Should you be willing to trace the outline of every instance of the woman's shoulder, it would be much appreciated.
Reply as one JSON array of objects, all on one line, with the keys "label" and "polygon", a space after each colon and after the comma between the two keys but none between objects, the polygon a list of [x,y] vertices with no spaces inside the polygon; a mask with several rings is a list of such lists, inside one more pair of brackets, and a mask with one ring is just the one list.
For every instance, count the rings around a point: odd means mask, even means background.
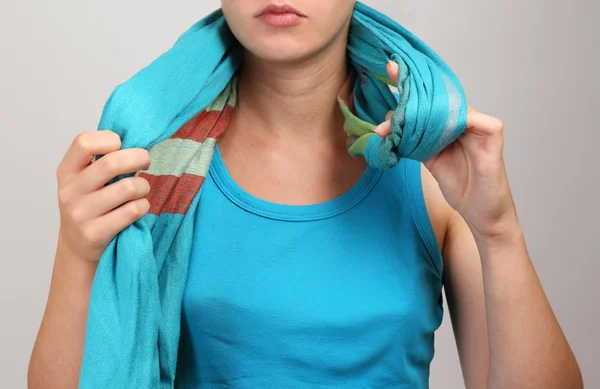
[{"label": "woman's shoulder", "polygon": [[[439,249],[443,251],[443,246],[450,219],[455,211],[447,202],[444,197],[437,182],[426,167],[421,163],[412,159],[401,158],[397,165],[393,167],[384,175],[387,179],[387,183],[404,194],[400,196],[410,203],[415,217],[421,225],[422,227],[433,231],[422,231],[430,236],[425,240],[432,240],[431,232],[435,237]],[[424,223],[425,218],[429,219],[429,223]],[[432,245],[432,249],[436,248]]]}]

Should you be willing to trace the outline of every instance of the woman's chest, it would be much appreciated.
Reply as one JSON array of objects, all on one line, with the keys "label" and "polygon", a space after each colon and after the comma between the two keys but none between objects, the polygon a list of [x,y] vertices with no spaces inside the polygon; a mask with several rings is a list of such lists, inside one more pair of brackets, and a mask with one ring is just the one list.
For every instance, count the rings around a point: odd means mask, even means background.
[{"label": "woman's chest", "polygon": [[307,206],[283,206],[262,201],[249,195],[218,172],[207,177],[195,219],[192,249],[183,302],[182,335],[179,372],[190,382],[244,383],[249,387],[264,387],[265,380],[280,387],[305,387],[319,377],[320,382],[338,382],[341,376],[349,379],[348,387],[389,387],[401,384],[417,387],[408,377],[426,377],[433,352],[433,333],[439,326],[442,316],[440,276],[432,263],[416,226],[410,206],[383,181],[379,180],[379,173],[365,176],[356,187],[332,202]]},{"label": "woman's chest", "polygon": [[[298,331],[323,331],[327,328],[339,332],[345,329],[352,331],[382,323],[390,329],[404,326],[406,336],[438,327],[435,322],[440,311],[439,301],[441,282],[428,257],[408,207],[388,208],[373,193],[347,211],[328,217],[326,212],[335,212],[336,208],[293,207],[273,210],[260,204],[245,204],[241,196],[225,195],[208,181],[198,211],[183,306],[196,323],[217,328],[232,324],[246,329],[252,323],[279,333]],[[315,218],[310,220],[312,208]]]}]

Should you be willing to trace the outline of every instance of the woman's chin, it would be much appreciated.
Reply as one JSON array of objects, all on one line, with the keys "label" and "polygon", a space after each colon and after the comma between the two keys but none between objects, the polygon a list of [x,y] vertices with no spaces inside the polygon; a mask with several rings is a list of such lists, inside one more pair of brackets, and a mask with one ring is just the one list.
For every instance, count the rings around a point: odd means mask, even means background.
[{"label": "woman's chin", "polygon": [[307,60],[313,56],[313,52],[307,48],[299,47],[293,44],[273,46],[256,48],[252,50],[252,54],[263,61],[284,64],[290,64],[301,63]]}]

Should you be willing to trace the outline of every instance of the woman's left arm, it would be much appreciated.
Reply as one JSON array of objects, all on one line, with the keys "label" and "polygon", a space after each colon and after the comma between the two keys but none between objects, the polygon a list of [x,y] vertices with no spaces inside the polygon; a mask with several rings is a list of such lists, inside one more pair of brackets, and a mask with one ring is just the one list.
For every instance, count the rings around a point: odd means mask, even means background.
[{"label": "woman's left arm", "polygon": [[[579,367],[547,299],[528,253],[509,186],[503,156],[503,123],[499,119],[479,112],[469,106],[466,130],[461,136],[425,165],[437,182],[445,200],[453,209],[443,243],[446,293],[467,386],[478,389],[487,385],[487,389],[506,388],[580,389],[583,385]],[[387,68],[389,76],[397,81],[398,74],[397,63],[390,61]],[[388,119],[375,130],[382,136],[389,134],[391,126]],[[486,329],[489,347],[476,344],[474,339],[484,340]]]},{"label": "woman's left arm", "polygon": [[553,313],[527,251],[521,230],[517,222],[502,234],[491,237],[475,236],[462,217],[455,211],[448,226],[443,246],[444,260],[444,285],[466,386],[470,389],[489,388],[508,388],[579,389],[584,387],[577,362]]}]

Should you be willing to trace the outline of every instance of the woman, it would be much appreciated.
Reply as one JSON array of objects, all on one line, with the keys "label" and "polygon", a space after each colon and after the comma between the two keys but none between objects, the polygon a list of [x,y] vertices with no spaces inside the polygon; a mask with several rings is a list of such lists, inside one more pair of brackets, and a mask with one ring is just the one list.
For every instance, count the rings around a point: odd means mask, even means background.
[{"label": "woman", "polygon": [[[549,305],[528,256],[507,181],[502,154],[502,121],[470,108],[465,134],[423,166],[407,159],[385,172],[368,167],[363,159],[348,156],[342,116],[335,99],[339,92],[347,93],[355,75],[348,67],[346,49],[349,24],[355,0],[333,0],[321,3],[297,0],[290,7],[270,7],[267,1],[222,0],[223,10],[232,32],[245,48],[234,118],[219,142],[197,212],[194,245],[203,249],[192,254],[184,299],[177,386],[206,388],[319,387],[426,388],[433,354],[433,335],[442,318],[441,286],[443,281],[467,388],[579,388],[583,385],[577,363]],[[120,138],[109,130],[78,134],[57,170],[61,224],[49,300],[29,366],[29,388],[77,387],[90,291],[97,263],[108,243],[118,232],[148,212],[149,183],[142,177],[129,177],[104,187],[116,175],[148,169],[151,161],[145,149],[120,149]],[[390,133],[389,119],[376,129],[381,137]],[[398,79],[398,67],[388,64],[389,77]],[[95,163],[89,161],[98,154],[106,155]]]}]

